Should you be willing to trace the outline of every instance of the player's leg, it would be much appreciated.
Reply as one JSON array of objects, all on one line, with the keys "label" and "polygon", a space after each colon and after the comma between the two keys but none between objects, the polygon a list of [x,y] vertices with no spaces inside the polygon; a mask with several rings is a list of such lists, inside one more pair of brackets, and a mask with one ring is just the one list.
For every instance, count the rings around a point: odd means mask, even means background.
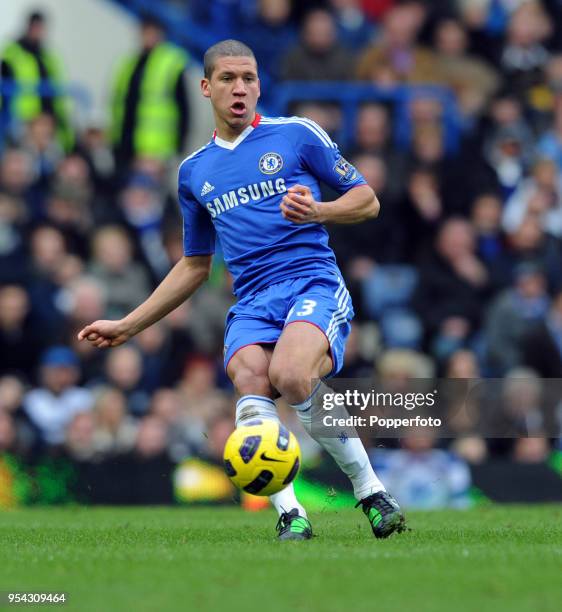
[{"label": "player's leg", "polygon": [[[236,427],[256,418],[268,419],[280,422],[273,399],[279,395],[269,382],[268,371],[273,349],[265,345],[250,345],[240,348],[227,362],[227,373],[233,383],[237,393],[240,397],[236,407]],[[277,511],[280,517],[278,525],[281,539],[309,539],[312,533],[305,509],[298,501],[295,495],[293,482],[286,488],[270,497],[270,501]],[[291,527],[296,528],[300,526],[299,518],[307,519],[304,532],[299,529],[294,533],[290,531]]]},{"label": "player's leg", "polygon": [[353,436],[329,437],[315,435],[311,423],[319,406],[313,401],[315,393],[321,393],[328,388],[322,383],[311,389],[312,381],[337,372],[341,368],[345,341],[349,332],[349,323],[346,317],[351,318],[352,312],[347,290],[341,291],[342,284],[330,288],[328,282],[317,287],[310,287],[298,300],[288,317],[286,326],[274,350],[269,369],[269,377],[273,385],[289,402],[296,409],[300,419],[313,438],[331,455],[342,470],[351,480],[356,498],[366,514],[377,537],[384,537],[402,529],[403,517],[396,502],[387,492],[375,473],[361,440]]},{"label": "player's leg", "polygon": [[[374,493],[384,490],[384,486],[375,474],[361,440],[355,437],[316,437],[310,426],[313,417],[311,413],[314,408],[311,384],[314,379],[321,379],[332,371],[332,361],[329,350],[329,344],[325,334],[316,327],[307,322],[297,321],[286,326],[275,348],[269,370],[269,377],[272,383],[295,409],[300,419],[311,434],[335,460],[351,480],[356,498],[360,500]],[[323,389],[319,388],[314,392],[321,393]]]}]

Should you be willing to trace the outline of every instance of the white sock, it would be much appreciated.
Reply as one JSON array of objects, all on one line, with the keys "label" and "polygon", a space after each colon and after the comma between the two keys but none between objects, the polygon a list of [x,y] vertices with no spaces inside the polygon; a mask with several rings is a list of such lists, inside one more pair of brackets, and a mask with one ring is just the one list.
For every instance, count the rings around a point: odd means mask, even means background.
[{"label": "white sock", "polygon": [[245,395],[240,398],[236,405],[236,412],[235,423],[237,427],[246,422],[256,419],[272,420],[278,423],[279,419],[276,408],[275,402],[269,398],[263,396],[253,395]]},{"label": "white sock", "polygon": [[[241,397],[236,406],[236,427],[255,419],[272,420],[279,423],[279,419],[274,401],[264,396],[250,395],[246,395]],[[299,503],[295,495],[293,482],[283,490],[268,497],[280,516],[284,512],[288,512],[294,508],[297,508],[300,516],[307,517],[307,513],[303,506]]]},{"label": "white sock", "polygon": [[306,510],[298,501],[295,495],[293,483],[290,483],[286,488],[275,494],[268,497],[280,516],[283,512],[288,512],[294,508],[297,508],[299,516],[307,517]]},{"label": "white sock", "polygon": [[[349,478],[353,486],[355,496],[358,501],[373,493],[385,490],[384,486],[377,476],[373,469],[363,444],[354,428],[351,432],[348,427],[341,438],[322,437],[314,435],[311,425],[314,417],[321,418],[319,403],[313,401],[314,395],[330,390],[324,383],[320,383],[309,398],[302,403],[292,406],[297,412],[299,418],[308,432],[334,459],[340,468]],[[346,409],[342,408],[343,414],[337,416],[349,416]]]}]

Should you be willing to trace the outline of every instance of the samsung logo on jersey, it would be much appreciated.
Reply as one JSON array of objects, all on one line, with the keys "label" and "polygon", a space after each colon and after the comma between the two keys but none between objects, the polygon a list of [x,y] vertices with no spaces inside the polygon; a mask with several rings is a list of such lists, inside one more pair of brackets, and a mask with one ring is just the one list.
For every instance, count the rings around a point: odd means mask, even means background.
[{"label": "samsung logo on jersey", "polygon": [[206,203],[206,207],[213,218],[225,212],[242,204],[246,204],[251,201],[258,201],[262,199],[286,192],[287,190],[284,178],[279,178],[274,181],[270,180],[241,187],[236,190],[232,190],[220,196],[216,197],[211,201]]}]

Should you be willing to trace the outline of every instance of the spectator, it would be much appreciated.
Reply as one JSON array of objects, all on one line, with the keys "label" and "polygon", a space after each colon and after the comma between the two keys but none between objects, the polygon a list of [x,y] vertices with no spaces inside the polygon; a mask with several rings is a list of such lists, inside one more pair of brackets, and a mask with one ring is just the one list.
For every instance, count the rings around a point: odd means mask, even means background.
[{"label": "spectator", "polygon": [[371,102],[365,102],[360,107],[358,111],[355,127],[354,142],[355,147],[351,154],[362,153],[372,153],[379,154],[390,152],[391,148],[389,140],[391,133],[390,129],[392,124],[391,116],[388,108],[383,104]]},{"label": "spectator", "polygon": [[353,321],[347,343],[343,367],[339,374],[340,378],[369,378],[372,374],[372,363],[362,355],[360,339],[361,331],[361,326]]},{"label": "spectator", "polygon": [[47,340],[53,338],[60,334],[64,321],[57,299],[61,288],[57,276],[61,266],[67,254],[65,241],[61,231],[48,226],[40,226],[33,231],[30,237],[31,256],[28,283],[29,281],[29,294],[31,301],[32,314],[37,323],[46,333]]},{"label": "spectator", "polygon": [[151,177],[145,174],[137,173],[131,179],[120,195],[120,208],[127,226],[131,229],[138,242],[142,256],[149,266],[152,276],[156,281],[160,281],[168,273],[170,264],[162,239],[162,231],[164,223],[165,199],[160,191],[158,183]]},{"label": "spectator", "polygon": [[508,25],[506,38],[501,55],[500,67],[510,88],[524,104],[528,104],[534,102],[531,96],[533,88],[541,85],[544,80],[544,67],[549,59],[549,54],[543,43],[549,36],[552,30],[552,25],[540,2],[536,1],[522,3],[512,15]]},{"label": "spectator", "polygon": [[514,127],[504,127],[494,133],[488,143],[488,147],[486,151],[486,159],[494,171],[498,182],[506,199],[513,194],[522,180],[529,164],[529,158],[527,152],[524,130]]},{"label": "spectator", "polygon": [[417,43],[417,37],[423,23],[420,19],[419,7],[414,1],[405,4],[396,6],[385,15],[381,31],[376,43],[366,49],[359,59],[357,70],[357,78],[363,81],[369,81],[386,86],[392,86],[404,83],[442,83],[442,77],[436,69],[437,60],[432,51],[420,47]]},{"label": "spectator", "polygon": [[61,161],[56,170],[53,187],[55,189],[71,191],[79,202],[90,209],[95,207],[93,201],[95,193],[89,166],[82,156],[76,153],[67,156]]},{"label": "spectator", "polygon": [[68,150],[73,146],[73,136],[69,122],[66,97],[58,88],[65,84],[59,59],[46,48],[47,20],[43,13],[35,12],[29,15],[24,33],[18,40],[10,43],[5,47],[1,55],[0,76],[3,82],[13,83],[17,87],[23,86],[37,88],[33,91],[16,91],[12,94],[4,94],[1,106],[8,111],[11,122],[25,122],[33,120],[43,112],[55,118],[61,144]]},{"label": "spectator", "polygon": [[133,467],[129,473],[132,478],[129,487],[130,496],[129,503],[156,504],[168,504],[173,502],[173,495],[172,472],[175,466],[170,459],[167,450],[167,432],[166,425],[161,420],[154,416],[146,416],[140,422],[137,434],[134,451],[129,457]]},{"label": "spectator", "polygon": [[25,205],[27,214],[35,219],[40,216],[43,197],[34,192],[33,185],[36,178],[33,169],[33,163],[31,155],[22,149],[14,148],[8,148],[0,158],[0,190],[7,195],[22,201]]},{"label": "spectator", "polygon": [[479,0],[476,2],[473,0],[457,0],[458,7],[464,23],[468,24],[471,29],[478,30],[485,30],[494,35],[499,35],[505,32],[510,17],[526,0]]},{"label": "spectator", "polygon": [[461,110],[465,116],[471,117],[479,115],[485,108],[492,95],[496,93],[500,85],[500,77],[492,67],[483,61],[468,54],[468,35],[462,23],[455,19],[449,18],[441,21],[437,26],[434,37],[436,50],[439,55],[440,68],[445,82],[456,94]]},{"label": "spectator", "polygon": [[532,370],[522,367],[516,367],[507,372],[502,383],[501,394],[501,407],[497,415],[499,419],[498,425],[502,427],[501,431],[507,439],[522,436],[538,436],[542,434],[544,426],[543,399],[543,383],[537,374]]},{"label": "spectator", "polygon": [[436,172],[429,167],[421,166],[413,169],[408,177],[406,187],[407,191],[402,207],[402,220],[404,239],[404,254],[407,261],[418,262],[420,254],[429,248],[444,217],[444,202],[439,186],[439,180]]},{"label": "spectator", "polygon": [[136,53],[124,59],[118,66],[112,92],[112,123],[111,132],[118,168],[126,171],[135,157],[146,156],[166,160],[184,150],[189,114],[187,93],[183,75],[188,59],[183,50],[165,41],[165,33],[161,23],[152,18],[144,18],[141,24],[140,33],[140,47]]},{"label": "spectator", "polygon": [[216,413],[232,409],[230,396],[220,391],[217,387],[217,366],[214,361],[206,356],[196,354],[189,357],[185,365],[183,376],[176,388],[178,392],[186,421],[189,425],[190,431],[190,439],[195,447],[200,447],[204,440],[209,423]]},{"label": "spectator", "polygon": [[161,388],[152,395],[150,414],[155,416],[162,420],[167,426],[169,442],[168,446],[170,455],[177,463],[194,454],[200,454],[205,446],[205,440],[199,431],[195,432],[185,411],[179,394],[175,389]]},{"label": "spectator", "polygon": [[550,450],[548,442],[544,435],[535,435],[537,436],[520,438],[515,441],[512,454],[512,458],[518,463],[533,464],[544,463],[547,461],[550,454]]},{"label": "spectator", "polygon": [[[452,380],[445,388],[447,393],[448,407],[445,423],[453,439],[450,444],[449,449],[470,464],[480,464],[488,457],[488,451],[486,443],[482,436],[485,432],[481,431],[480,422],[484,390],[481,385],[476,384],[481,375],[480,369],[476,354],[472,350],[460,349],[451,354],[445,365],[445,377]],[[467,379],[467,385],[461,383],[463,379]]]},{"label": "spectator", "polygon": [[259,66],[265,66],[275,77],[278,73],[280,68],[280,61],[287,48],[293,45],[296,37],[295,28],[291,21],[291,0],[257,0],[257,13],[254,19],[247,26],[244,31],[244,40],[253,50]]},{"label": "spectator", "polygon": [[562,285],[562,279],[560,273],[562,266],[562,252],[560,240],[547,234],[542,230],[540,222],[536,217],[528,215],[514,232],[508,234],[509,260],[513,271],[518,264],[530,260],[538,262],[546,275],[550,290],[555,290]]},{"label": "spectator", "polygon": [[444,136],[440,119],[433,121],[422,121],[414,123],[412,139],[412,151],[411,153],[413,165],[424,165],[438,171],[443,164],[445,155]]},{"label": "spectator", "polygon": [[523,108],[518,99],[508,92],[500,92],[492,102],[490,107],[489,122],[485,126],[485,135],[482,150],[485,159],[493,173],[496,184],[500,186],[504,198],[508,197],[514,191],[526,172],[531,160],[531,153],[533,149],[533,135],[523,115]]},{"label": "spectator", "polygon": [[95,418],[95,430],[93,436],[93,445],[100,454],[108,456],[129,452],[133,447],[136,437],[137,427],[132,417],[127,414],[126,398],[121,391],[111,387],[100,389],[96,395],[93,407],[93,414]]},{"label": "spectator", "polygon": [[338,41],[334,19],[330,13],[323,9],[314,9],[307,15],[302,26],[300,43],[288,51],[282,62],[280,75],[283,80],[345,81],[351,79],[353,75],[353,60],[350,54]]},{"label": "spectator", "polygon": [[0,415],[5,414],[11,417],[12,424],[15,429],[15,437],[16,435],[15,447],[19,456],[25,458],[30,458],[37,449],[38,444],[38,432],[26,413],[23,409],[23,400],[25,393],[25,387],[21,379],[15,376],[9,375],[0,377]]},{"label": "spectator", "polygon": [[24,226],[27,219],[27,213],[24,202],[18,198],[0,192],[0,234],[2,238],[0,242],[0,284],[8,284],[21,282],[25,277],[27,270],[26,252],[24,238]]},{"label": "spectator", "polygon": [[562,290],[560,290],[553,300],[547,315],[544,319],[538,319],[535,325],[524,334],[522,342],[523,363],[531,368],[544,378],[562,378]]},{"label": "spectator", "polygon": [[381,381],[387,383],[397,382],[398,383],[406,382],[417,378],[421,379],[425,378],[430,379],[434,374],[434,366],[431,359],[427,356],[420,352],[409,349],[398,348],[388,350],[382,353],[376,363],[375,370]]},{"label": "spectator", "polygon": [[506,237],[502,231],[501,225],[502,205],[501,198],[494,192],[486,192],[477,196],[472,203],[470,220],[475,232],[477,245],[476,250],[478,256],[485,265],[489,275],[491,286],[496,290],[506,288],[511,282],[512,271],[507,250]]},{"label": "spectator", "polygon": [[127,413],[138,417],[146,414],[149,408],[149,396],[142,388],[142,375],[143,375],[141,354],[134,346],[126,345],[115,349],[108,353],[105,366],[105,379],[107,384],[111,385],[124,394],[127,402]]},{"label": "spectator", "polygon": [[476,330],[481,319],[482,311],[482,303],[489,281],[486,269],[477,256],[474,232],[469,222],[459,218],[452,218],[443,223],[439,231],[433,248],[421,263],[419,284],[414,300],[414,304],[425,325],[428,338],[434,340],[433,349],[440,358],[445,359],[455,350],[461,347]]},{"label": "spectator", "polygon": [[404,247],[403,242],[403,234],[401,230],[399,202],[390,195],[387,190],[388,172],[386,164],[383,158],[377,155],[369,154],[360,154],[352,159],[352,163],[378,195],[379,199],[385,203],[378,218],[344,230],[337,227],[330,227],[330,234],[332,245],[339,259],[346,262],[347,274],[357,280],[361,280],[368,273],[375,262],[386,263],[400,261]]},{"label": "spectator", "polygon": [[550,62],[547,68],[549,87],[553,97],[553,123],[546,132],[542,135],[537,144],[537,152],[542,157],[546,157],[553,160],[557,165],[559,172],[562,172],[562,55],[556,55]]},{"label": "spectator", "polygon": [[127,233],[120,226],[105,226],[95,232],[92,239],[92,247],[93,259],[90,265],[90,272],[103,286],[107,296],[106,309],[106,317],[112,319],[120,319],[142,302],[150,292],[150,286],[149,279],[144,268],[138,263],[133,260],[133,246]]},{"label": "spectator", "polygon": [[451,354],[447,361],[446,368],[446,374],[447,378],[476,379],[480,377],[480,370],[477,358],[474,352],[466,349],[460,349]]},{"label": "spectator", "polygon": [[22,379],[21,379],[14,375],[5,375],[0,378],[0,410],[14,414],[20,410],[25,392],[25,388]]},{"label": "spectator", "polygon": [[68,456],[75,461],[80,462],[86,462],[95,460],[100,458],[95,442],[95,422],[93,414],[89,412],[79,412],[72,417],[67,427],[65,437],[64,448]]},{"label": "spectator", "polygon": [[86,255],[85,248],[88,232],[92,225],[91,212],[87,202],[82,198],[82,194],[77,190],[71,187],[60,187],[53,190],[46,203],[45,213],[46,221],[53,227],[60,230],[65,237],[69,250],[83,257]]},{"label": "spectator", "polygon": [[510,369],[523,364],[522,343],[524,337],[531,329],[533,325],[544,318],[549,308],[549,299],[546,289],[546,280],[542,267],[532,262],[526,262],[518,265],[515,271],[515,282],[512,288],[507,289],[494,299],[489,310],[486,323],[486,334],[488,345],[488,364],[494,374],[498,376],[504,376]]},{"label": "spectator", "polygon": [[14,285],[9,285],[0,288],[0,374],[17,373],[25,376],[35,371],[42,348],[41,337],[30,318],[30,305],[28,296],[24,288]]},{"label": "spectator", "polygon": [[341,110],[338,105],[327,102],[299,102],[294,108],[293,114],[310,119],[316,123],[334,139],[341,128],[342,117]]},{"label": "spectator", "polygon": [[[190,306],[190,302],[185,302],[166,317],[165,322],[168,329],[168,347],[167,360],[165,366],[163,366],[161,384],[164,386],[173,386],[180,380],[183,373],[183,369],[189,355],[196,352],[198,348],[204,350],[203,346],[198,346],[192,335],[191,330],[198,326],[192,318],[192,314]],[[209,346],[216,346],[219,338],[218,332],[209,339]]]},{"label": "spectator", "polygon": [[2,457],[5,453],[18,454],[17,437],[14,423],[9,413],[0,411],[0,457]]},{"label": "spectator", "polygon": [[403,196],[404,188],[402,176],[406,173],[404,153],[398,151],[391,140],[392,132],[392,116],[388,107],[380,103],[366,102],[359,107],[357,116],[353,146],[348,153],[348,159],[363,154],[373,154],[382,156],[388,169],[386,183],[387,195],[396,200]]},{"label": "spectator", "polygon": [[151,394],[164,384],[165,369],[169,360],[169,335],[168,327],[160,321],[139,333],[135,338],[135,343],[142,353],[143,367],[142,387],[147,393]]},{"label": "spectator", "polygon": [[90,320],[93,315],[97,319],[102,318],[106,310],[106,293],[103,286],[94,278],[82,275],[77,270],[78,274],[64,281],[64,287],[60,301],[61,310],[65,313],[65,330],[70,340],[84,324],[85,320]]},{"label": "spectator", "polygon": [[75,353],[65,346],[53,346],[43,354],[40,364],[40,381],[42,386],[28,392],[24,399],[24,408],[33,423],[39,430],[43,441],[50,445],[58,445],[64,441],[66,428],[76,413],[90,410],[92,406],[92,395],[89,390],[76,386],[80,377],[80,366]]},{"label": "spectator", "polygon": [[363,9],[361,0],[329,0],[330,7],[334,12],[338,33],[338,39],[344,43],[348,48],[356,50],[360,49],[366,46],[370,43],[375,33],[375,29],[373,23],[368,18]]},{"label": "spectator", "polygon": [[524,219],[529,215],[536,217],[545,232],[562,239],[562,177],[553,161],[546,159],[536,161],[533,167],[531,176],[523,180],[515,191],[507,201],[503,215],[503,228],[510,233],[516,231]]},{"label": "spectator", "polygon": [[[216,273],[214,285],[205,284],[190,301],[188,317],[184,319],[189,335],[196,345],[200,352],[211,355],[216,353],[223,344],[224,321],[229,308],[235,303],[233,296],[231,278],[226,269],[219,268]],[[188,338],[184,338],[186,347]]]},{"label": "spectator", "polygon": [[25,133],[22,140],[22,147],[31,157],[35,179],[44,188],[48,187],[48,183],[55,171],[64,154],[63,150],[56,138],[56,127],[55,122],[52,116],[45,113],[38,115],[27,124]]},{"label": "spectator", "polygon": [[408,508],[422,509],[455,508],[465,508],[470,506],[469,490],[471,481],[469,468],[463,460],[449,452],[435,448],[435,441],[430,435],[424,436],[412,433],[401,441],[402,449],[391,451],[379,449],[369,451],[374,468],[379,472],[394,492],[399,503]]},{"label": "spectator", "polygon": [[111,195],[112,181],[115,171],[115,162],[112,150],[105,133],[105,126],[101,123],[92,120],[87,127],[81,133],[77,148],[78,153],[83,156],[89,166],[92,179],[96,187],[97,194],[102,194],[109,197]]}]

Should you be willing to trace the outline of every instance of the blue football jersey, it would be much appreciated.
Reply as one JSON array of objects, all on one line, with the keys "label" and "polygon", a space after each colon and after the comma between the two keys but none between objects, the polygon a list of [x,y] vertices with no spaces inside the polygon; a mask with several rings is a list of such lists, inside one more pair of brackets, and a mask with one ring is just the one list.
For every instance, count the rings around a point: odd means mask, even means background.
[{"label": "blue football jersey", "polygon": [[320,201],[319,181],[323,181],[342,194],[354,187],[365,184],[365,180],[341,155],[337,147],[323,129],[311,120],[299,117],[269,118],[256,115],[254,122],[244,130],[233,143],[225,141],[215,135],[209,143],[185,159],[179,169],[179,198],[183,219],[184,255],[189,256],[213,253],[216,236],[220,243],[225,262],[234,280],[234,293],[239,298],[285,279],[329,273],[339,273],[334,254],[328,243],[328,233],[321,223],[296,224],[283,218],[280,209],[281,200],[288,188],[297,184],[309,186],[315,200]]}]

